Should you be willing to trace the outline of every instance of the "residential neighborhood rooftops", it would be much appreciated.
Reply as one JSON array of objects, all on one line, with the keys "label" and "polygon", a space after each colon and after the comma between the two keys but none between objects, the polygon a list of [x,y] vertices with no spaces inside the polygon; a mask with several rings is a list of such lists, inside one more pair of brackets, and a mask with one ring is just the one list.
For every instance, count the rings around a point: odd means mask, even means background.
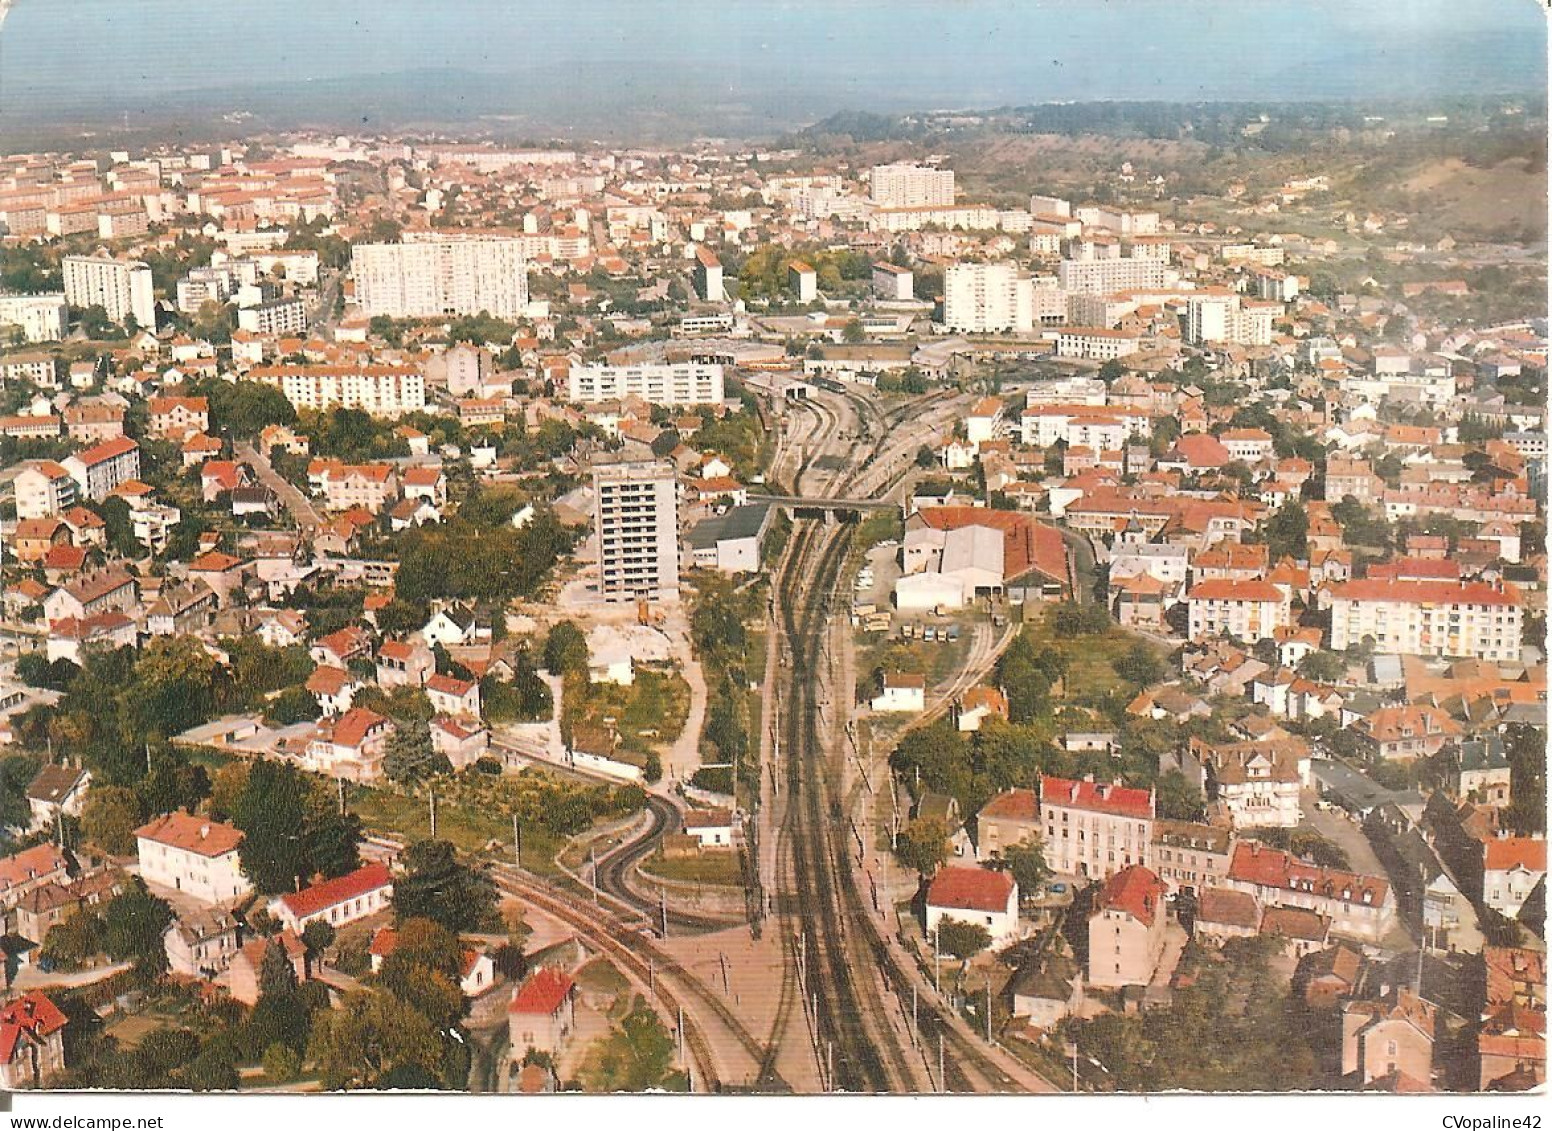
[{"label": "residential neighborhood rooftops", "polygon": [[243,839],[243,833],[235,827],[180,811],[163,815],[148,822],[135,830],[135,837],[209,857],[217,857],[236,850]]}]

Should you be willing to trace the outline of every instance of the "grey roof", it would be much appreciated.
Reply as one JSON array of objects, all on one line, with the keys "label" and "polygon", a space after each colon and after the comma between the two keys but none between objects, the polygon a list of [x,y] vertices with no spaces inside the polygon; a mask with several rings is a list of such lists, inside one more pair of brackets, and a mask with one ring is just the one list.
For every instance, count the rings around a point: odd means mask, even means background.
[{"label": "grey roof", "polygon": [[694,527],[688,534],[689,544],[696,549],[710,549],[720,542],[758,537],[763,533],[769,513],[770,504],[759,503],[732,507],[725,514],[708,517]]},{"label": "grey roof", "polygon": [[1459,744],[1460,769],[1468,771],[1507,768],[1509,764],[1506,757],[1502,740],[1497,734],[1463,740]]}]

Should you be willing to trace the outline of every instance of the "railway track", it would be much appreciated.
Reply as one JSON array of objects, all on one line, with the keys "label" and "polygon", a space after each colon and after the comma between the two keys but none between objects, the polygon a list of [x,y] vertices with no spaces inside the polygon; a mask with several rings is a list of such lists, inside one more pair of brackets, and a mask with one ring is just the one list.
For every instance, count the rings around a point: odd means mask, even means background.
[{"label": "railway track", "polygon": [[[804,1011],[827,1088],[850,1091],[912,1091],[923,1074],[941,1090],[961,1092],[1021,1092],[1029,1089],[956,1024],[947,1007],[922,998],[914,974],[889,946],[855,882],[840,801],[841,774],[822,737],[820,688],[829,682],[819,674],[832,607],[849,551],[850,528],[803,520],[798,525],[778,578],[778,624],[788,662],[778,706],[786,755],[787,810],[779,833],[783,890],[793,893],[793,904],[782,908],[783,918],[798,929],[786,931],[788,958],[766,1068],[799,1007]],[[870,445],[860,462],[853,445],[849,471],[825,485],[831,495],[852,489],[869,474],[900,422],[922,414],[945,393],[884,412],[862,394],[846,393]],[[916,1031],[913,1050],[903,1047],[887,1018],[894,1007]],[[887,492],[909,471],[909,463],[888,474],[878,489]],[[831,710],[849,710],[850,704],[836,701]],[[941,1056],[942,1068],[933,1073],[932,1059]]]},{"label": "railway track", "polygon": [[[587,902],[571,900],[508,864],[496,864],[493,870],[498,887],[566,923],[586,942],[615,961],[649,989],[671,1013],[683,1009],[686,1051],[695,1062],[697,1077],[707,1091],[719,1091],[729,1086],[743,1086],[753,1082],[753,1071],[747,1080],[727,1080],[718,1072],[707,1035],[697,1019],[699,1010],[709,1012],[755,1065],[762,1065],[768,1048],[755,1038],[726,1004],[695,975],[651,941],[639,926]],[[791,1090],[775,1071],[759,1073],[763,1090],[787,1091]]]},{"label": "railway track", "polygon": [[681,821],[678,811],[667,799],[649,794],[646,809],[648,824],[640,833],[610,850],[598,860],[593,882],[598,889],[621,903],[634,907],[646,920],[662,926],[665,916],[668,928],[686,934],[704,933],[726,929],[744,920],[740,917],[707,916],[667,909],[663,900],[646,897],[629,879],[641,860],[651,853],[665,836],[677,831]]}]

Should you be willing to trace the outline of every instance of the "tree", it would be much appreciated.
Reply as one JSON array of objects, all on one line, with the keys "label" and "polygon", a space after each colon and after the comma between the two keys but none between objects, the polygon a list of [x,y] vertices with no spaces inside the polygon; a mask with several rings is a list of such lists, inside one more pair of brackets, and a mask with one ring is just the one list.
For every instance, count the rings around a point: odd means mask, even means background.
[{"label": "tree", "polygon": [[418,917],[433,920],[455,934],[479,929],[493,918],[497,900],[495,884],[486,872],[460,863],[453,845],[444,841],[426,840],[412,845],[405,855],[406,874],[395,882],[393,900],[396,918],[401,923]]},{"label": "tree", "polygon": [[308,1057],[317,1063],[325,1087],[332,1090],[375,1087],[397,1069],[417,1069],[427,1080],[438,1081],[443,1060],[442,1042],[428,1018],[385,988],[368,987],[349,992],[338,1008],[319,1015],[308,1046]]},{"label": "tree", "polygon": [[1148,687],[1164,679],[1165,668],[1155,649],[1139,639],[1131,645],[1125,653],[1114,662],[1113,669],[1118,676],[1139,687]]},{"label": "tree", "polygon": [[944,916],[938,920],[936,935],[938,949],[943,953],[967,960],[983,950],[991,943],[990,935],[985,926]]},{"label": "tree", "polygon": [[315,957],[322,954],[335,941],[336,933],[335,928],[325,920],[315,919],[305,925],[301,938],[309,954]]},{"label": "tree", "polygon": [[1179,770],[1172,770],[1160,776],[1156,784],[1156,805],[1158,816],[1164,819],[1188,821],[1198,820],[1203,814],[1204,807],[1202,795]]},{"label": "tree", "polygon": [[653,1088],[660,1088],[670,1081],[674,1052],[673,1039],[655,1012],[641,996],[637,995],[629,1012],[597,1046],[592,1077],[588,1082],[591,1088],[600,1092],[640,1092]]},{"label": "tree", "polygon": [[232,823],[245,834],[238,853],[245,873],[261,893],[291,892],[297,883],[318,872],[331,877],[345,874],[359,865],[360,819],[353,814],[338,814],[331,794],[290,765],[260,759],[251,764],[246,784],[232,810]]},{"label": "tree", "polygon": [[301,1057],[293,1048],[283,1043],[276,1042],[268,1046],[263,1053],[262,1064],[266,1081],[278,1084],[288,1083],[296,1079],[300,1073],[302,1065]]},{"label": "tree", "polygon": [[261,996],[284,997],[294,995],[298,986],[295,970],[283,946],[278,939],[270,939],[264,949],[259,974],[259,988]]},{"label": "tree", "polygon": [[265,705],[264,720],[268,725],[282,727],[318,719],[323,714],[317,698],[303,686],[294,686],[280,692]]},{"label": "tree", "polygon": [[1275,563],[1286,557],[1304,561],[1308,556],[1308,519],[1304,507],[1296,501],[1290,499],[1266,523],[1265,533],[1270,561]]},{"label": "tree", "polygon": [[129,960],[142,975],[158,977],[167,970],[167,960],[163,944],[163,932],[174,916],[168,902],[151,895],[138,877],[133,877],[127,890],[107,903],[103,913],[104,928],[103,937],[104,951],[115,961]]},{"label": "tree", "polygon": [[1298,674],[1317,683],[1332,684],[1345,677],[1347,668],[1347,662],[1336,653],[1324,650],[1317,650],[1309,653],[1300,661],[1297,667]]},{"label": "tree", "polygon": [[210,799],[211,815],[218,820],[228,821],[235,811],[248,784],[248,763],[235,761],[219,768],[212,781]]},{"label": "tree", "polygon": [[1008,865],[1022,896],[1029,896],[1036,892],[1051,874],[1039,838],[1006,848],[1003,853],[1003,859]]},{"label": "tree", "polygon": [[589,659],[586,638],[578,627],[571,621],[560,621],[552,627],[547,636],[544,649],[544,660],[546,668],[551,674],[561,676],[587,672]]},{"label": "tree", "polygon": [[184,1082],[193,1090],[198,1092],[219,1091],[233,1091],[238,1088],[240,1080],[235,1064],[234,1052],[229,1041],[221,1035],[207,1042],[199,1054],[184,1070]]},{"label": "tree", "polygon": [[421,719],[401,722],[388,738],[383,761],[383,772],[393,781],[403,783],[414,781],[426,776],[451,772],[451,766],[447,758],[434,749],[428,722]]},{"label": "tree", "polygon": [[91,911],[79,910],[48,930],[42,945],[41,956],[55,967],[67,970],[78,969],[89,959],[103,951],[104,922],[100,916]]},{"label": "tree", "polygon": [[942,819],[933,817],[913,819],[899,834],[896,853],[903,864],[923,875],[932,874],[947,858],[948,827]]},{"label": "tree", "polygon": [[122,786],[105,785],[89,790],[81,812],[81,827],[83,836],[108,854],[116,856],[131,855],[136,849],[135,829],[140,826],[144,814],[139,797],[134,790]]},{"label": "tree", "polygon": [[863,342],[866,338],[866,334],[860,319],[852,318],[847,321],[842,331],[843,342],[854,344]]},{"label": "tree", "polygon": [[104,534],[108,546],[116,555],[132,560],[138,560],[146,554],[146,547],[134,536],[132,513],[126,501],[115,495],[101,503],[97,509],[104,523]]}]

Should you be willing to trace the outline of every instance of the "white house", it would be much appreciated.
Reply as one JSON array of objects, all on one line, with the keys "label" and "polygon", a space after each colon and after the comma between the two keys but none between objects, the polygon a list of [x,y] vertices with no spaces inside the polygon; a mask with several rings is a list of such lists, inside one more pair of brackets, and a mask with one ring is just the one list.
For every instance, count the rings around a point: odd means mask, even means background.
[{"label": "white house", "polygon": [[705,810],[692,810],[686,813],[683,820],[684,832],[690,836],[694,836],[703,848],[712,847],[716,848],[729,847],[733,844],[733,819],[730,811],[724,808]]},{"label": "white house", "polygon": [[297,892],[284,895],[269,902],[268,909],[271,918],[300,935],[308,923],[315,921],[327,922],[336,928],[389,909],[393,892],[392,878],[387,865],[373,862],[343,876],[326,880]]},{"label": "white house", "polygon": [[1018,929],[1018,887],[1011,874],[974,868],[942,867],[935,875],[929,887],[926,902],[926,930],[929,938],[934,938],[942,920],[946,918],[981,926],[986,929],[994,945],[1015,935]]},{"label": "white house", "polygon": [[237,850],[243,839],[243,833],[232,826],[177,811],[154,819],[136,830],[140,874],[147,884],[186,893],[193,899],[212,905],[234,902],[250,892],[251,885],[241,869]]},{"label": "white house", "polygon": [[885,671],[882,681],[881,693],[872,700],[872,710],[879,712],[917,713],[925,710],[925,677],[919,674]]}]

